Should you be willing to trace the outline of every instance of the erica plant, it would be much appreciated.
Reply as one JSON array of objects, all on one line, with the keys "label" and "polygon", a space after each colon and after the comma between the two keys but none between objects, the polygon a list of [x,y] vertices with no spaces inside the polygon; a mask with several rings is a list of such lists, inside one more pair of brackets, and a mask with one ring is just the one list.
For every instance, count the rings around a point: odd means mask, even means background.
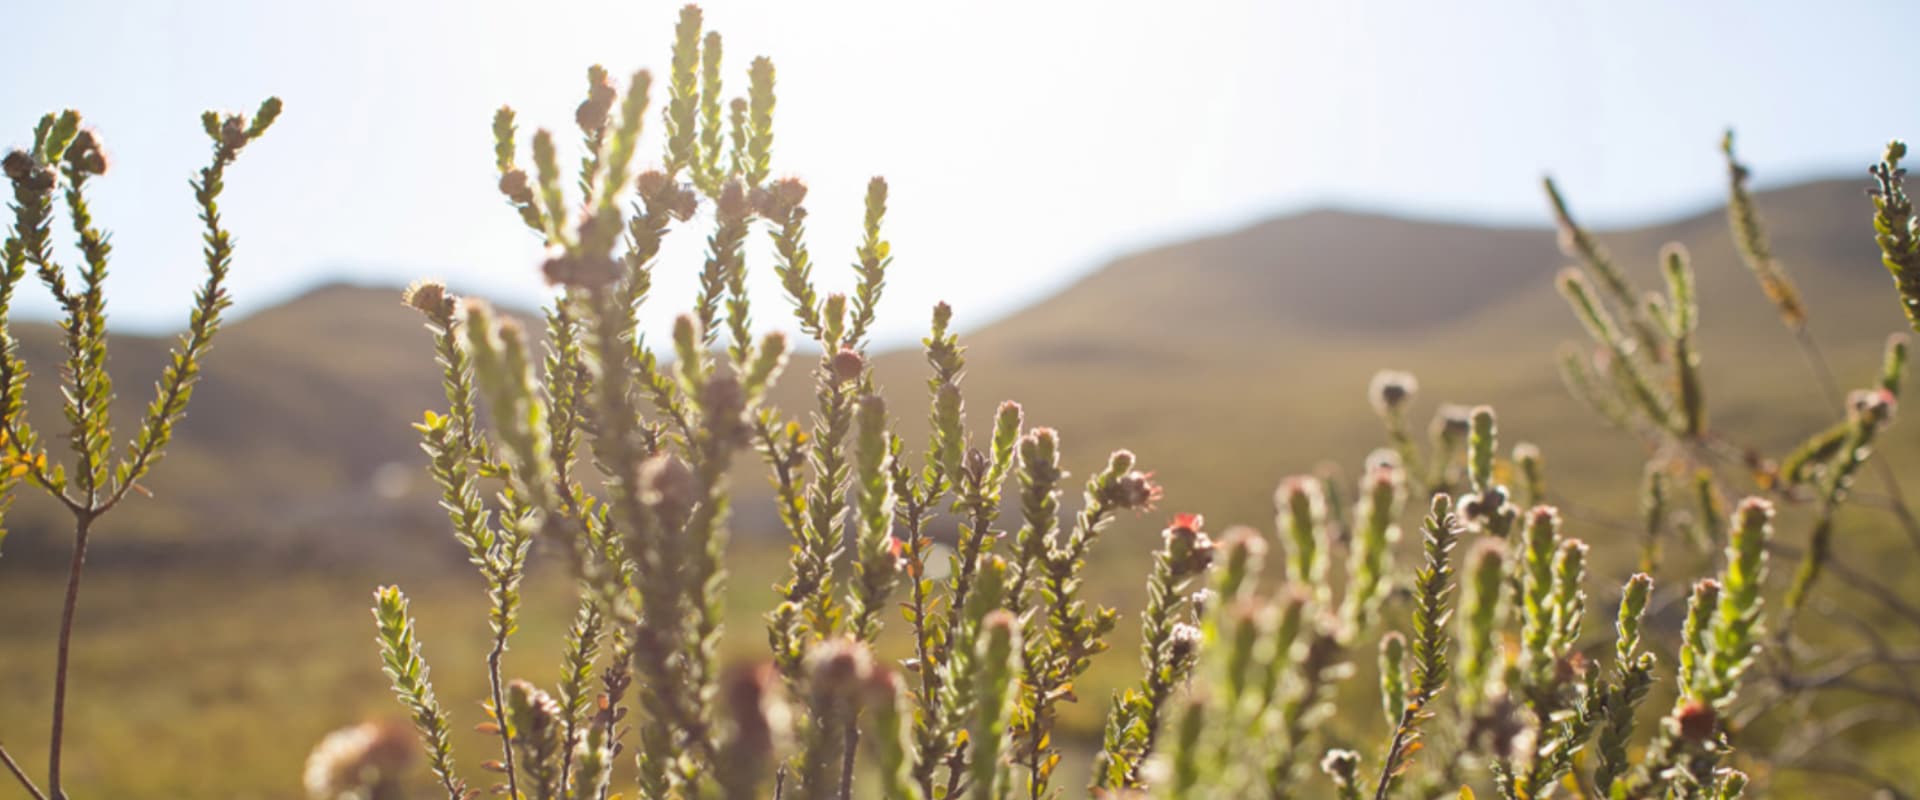
[{"label": "erica plant", "polygon": [[[0,491],[0,512],[10,503],[13,490],[23,481],[50,496],[73,519],[72,551],[56,645],[48,763],[43,788],[0,746],[0,759],[29,795],[40,800],[66,800],[62,771],[68,716],[70,652],[89,540],[102,519],[136,491],[159,462],[190,402],[205,356],[231,302],[226,287],[234,250],[233,240],[221,221],[218,204],[227,171],[245,147],[264,134],[281,113],[281,101],[271,97],[251,116],[207,111],[201,119],[212,148],[210,162],[190,180],[203,229],[205,279],[196,293],[186,332],[173,347],[150,401],[124,445],[117,445],[110,410],[116,392],[108,368],[108,336],[105,292],[112,250],[110,235],[95,222],[88,201],[89,186],[108,172],[110,163],[101,133],[87,126],[73,109],[44,116],[34,130],[29,148],[9,150],[0,164],[11,190],[12,223],[7,232],[0,275]],[[65,358],[60,376],[68,464],[50,457],[27,413],[25,394],[28,371],[9,323],[16,290],[25,281],[30,268],[57,305]],[[81,262],[62,265],[54,253],[56,208],[64,210]]]},{"label": "erica plant", "polygon": [[[1087,561],[1117,516],[1155,509],[1163,489],[1131,450],[1116,450],[1081,483],[1069,480],[1061,429],[1035,424],[1017,402],[1000,402],[983,430],[968,427],[965,352],[945,303],[931,309],[925,395],[904,401],[876,378],[870,338],[893,264],[885,180],[868,182],[848,293],[821,291],[808,241],[808,186],[772,170],[775,66],[753,59],[738,97],[727,96],[722,41],[691,5],[680,12],[666,76],[591,68],[572,134],[522,133],[505,107],[494,120],[498,188],[515,216],[549,251],[540,268],[553,288],[537,335],[513,317],[427,281],[406,293],[435,341],[447,403],[416,425],[453,531],[485,583],[491,628],[481,729],[496,740],[469,774],[452,754],[450,712],[433,691],[421,637],[398,588],[380,588],[374,609],[387,673],[425,741],[440,792],[455,800],[493,789],[510,797],[1046,798],[1080,793],[1058,770],[1069,749],[1059,719],[1122,619],[1085,592]],[[1110,697],[1086,792],[1174,797],[1439,796],[1474,786],[1500,797],[1737,798],[1749,781],[1736,767],[1756,674],[1793,676],[1792,618],[1831,559],[1831,518],[1891,414],[1904,366],[1904,343],[1893,345],[1884,374],[1835,424],[1743,488],[1725,472],[1733,447],[1707,414],[1693,264],[1677,247],[1661,255],[1662,292],[1643,296],[1548,183],[1572,267],[1558,281],[1598,355],[1573,347],[1563,359],[1570,387],[1600,415],[1647,444],[1641,507],[1630,540],[1642,570],[1595,584],[1596,555],[1576,533],[1596,524],[1554,506],[1546,454],[1530,443],[1503,452],[1494,408],[1441,406],[1424,438],[1412,426],[1418,383],[1410,373],[1382,372],[1369,389],[1389,445],[1368,455],[1357,482],[1297,475],[1277,487],[1272,531],[1237,526],[1214,535],[1197,514],[1173,514],[1153,550],[1139,614],[1138,679]],[[727,584],[733,479],[759,462],[790,556],[766,603],[763,662],[719,663],[727,600],[757,595]],[[578,593],[555,682],[541,683],[506,662],[534,555],[559,559]],[[705,234],[696,295],[660,348],[640,336],[665,238],[688,227]],[[1753,271],[1789,327],[1805,332],[1808,314],[1771,250],[1734,161],[1732,221]],[[1806,502],[1820,519],[1785,599],[1771,601],[1766,580],[1778,504]],[[766,257],[785,298],[789,333],[756,334],[748,261]],[[1688,529],[1706,579],[1667,575],[1670,533]],[[1692,585],[1681,630],[1656,629],[1648,619],[1682,595],[1666,587]],[[809,385],[805,411],[770,402],[780,379]],[[1656,723],[1639,714],[1662,682],[1677,696]],[[898,420],[922,413],[928,440],[907,443]],[[1361,663],[1377,663],[1378,688],[1349,686]],[[580,160],[563,168],[560,139],[576,139]],[[658,126],[656,156],[641,156],[647,125]],[[1728,491],[1751,495],[1726,511]]]}]

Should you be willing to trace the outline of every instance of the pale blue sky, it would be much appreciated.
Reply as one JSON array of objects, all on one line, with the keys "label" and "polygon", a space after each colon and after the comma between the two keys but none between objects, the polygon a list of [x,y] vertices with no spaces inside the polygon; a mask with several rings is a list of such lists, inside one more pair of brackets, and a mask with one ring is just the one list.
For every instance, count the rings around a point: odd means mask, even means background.
[{"label": "pale blue sky", "polygon": [[[883,335],[914,336],[935,299],[954,301],[965,324],[1006,312],[1128,249],[1324,202],[1464,220],[1541,223],[1538,175],[1559,175],[1586,218],[1625,223],[1704,206],[1722,191],[1717,134],[1733,123],[1763,186],[1813,176],[1860,174],[1888,136],[1920,136],[1920,107],[1905,92],[1907,13],[1895,2],[1363,2],[738,2],[718,0],[707,7],[710,25],[726,35],[729,80],[741,87],[748,57],[770,54],[781,69],[776,171],[806,177],[813,186],[811,240],[823,279],[840,286],[857,236],[860,189],[869,174],[886,174],[895,188],[889,229],[897,258]],[[200,266],[187,177],[206,155],[196,116],[203,107],[248,108],[270,92],[287,100],[282,120],[230,176],[227,219],[241,242],[233,290],[247,312],[332,278],[398,284],[421,274],[530,306],[540,298],[536,246],[493,190],[488,117],[503,102],[521,108],[523,123],[569,130],[587,64],[662,69],[677,3],[342,0],[321,3],[60,0],[10,6],[0,69],[0,144],[23,144],[41,112],[75,106],[100,128],[118,164],[97,191],[97,216],[116,231],[115,319],[149,329],[179,325]],[[656,320],[691,296],[699,234],[660,273]]]}]

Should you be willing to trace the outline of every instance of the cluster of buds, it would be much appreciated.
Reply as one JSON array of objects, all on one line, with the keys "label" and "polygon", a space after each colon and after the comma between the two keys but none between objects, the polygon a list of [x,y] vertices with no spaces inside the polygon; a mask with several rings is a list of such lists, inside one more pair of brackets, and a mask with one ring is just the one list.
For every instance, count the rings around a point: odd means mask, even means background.
[{"label": "cluster of buds", "polygon": [[838,783],[842,755],[855,744],[848,736],[867,696],[877,668],[868,647],[850,638],[838,637],[820,642],[807,654],[805,668],[805,687],[810,713],[802,730],[800,767],[797,775],[801,797],[830,797]]},{"label": "cluster of buds", "polygon": [[1360,755],[1353,750],[1336,748],[1329,750],[1321,761],[1320,768],[1343,793],[1358,792],[1360,788],[1359,768],[1361,761]]},{"label": "cluster of buds", "polygon": [[604,129],[618,93],[607,71],[595,65],[589,72],[589,89],[587,98],[577,107],[575,117],[576,123],[582,130],[590,133]]},{"label": "cluster of buds", "polygon": [[732,180],[725,183],[715,201],[715,212],[724,220],[745,220],[754,210],[749,200],[748,190],[739,180]]},{"label": "cluster of buds", "polygon": [[663,453],[649,458],[641,463],[637,477],[640,500],[648,506],[667,529],[676,530],[683,526],[699,494],[695,476],[685,461],[670,453]]},{"label": "cluster of buds", "polygon": [[1462,517],[1479,530],[1501,536],[1510,531],[1520,511],[1510,501],[1507,488],[1503,485],[1491,485],[1484,490],[1464,497],[1460,507]]},{"label": "cluster of buds", "polygon": [[450,319],[454,313],[456,301],[442,281],[422,280],[410,284],[402,294],[402,303],[436,320]]},{"label": "cluster of buds", "polygon": [[611,285],[619,278],[619,265],[611,256],[595,253],[557,252],[542,263],[541,272],[549,285],[571,288],[593,290]]},{"label": "cluster of buds", "polygon": [[1106,495],[1103,499],[1119,509],[1141,512],[1152,510],[1163,497],[1163,487],[1155,481],[1153,472],[1129,470],[1104,487]]},{"label": "cluster of buds", "polygon": [[1884,388],[1854,390],[1849,396],[1848,401],[1849,414],[1853,420],[1868,427],[1876,429],[1883,428],[1891,422],[1897,410],[1898,401],[1892,392]]},{"label": "cluster of buds", "polygon": [[726,724],[722,757],[723,764],[721,782],[730,786],[737,781],[744,781],[749,792],[757,789],[774,756],[783,746],[792,722],[792,713],[786,701],[778,672],[769,664],[733,669],[722,681],[720,696]]},{"label": "cluster of buds", "polygon": [[1697,699],[1685,701],[1676,711],[1673,718],[1675,729],[1683,741],[1696,743],[1710,741],[1717,734],[1718,715],[1712,705]]},{"label": "cluster of buds", "polygon": [[1170,526],[1163,531],[1165,550],[1175,580],[1179,581],[1199,575],[1208,569],[1213,561],[1215,546],[1210,536],[1201,530],[1205,520],[1199,514],[1177,514]]},{"label": "cluster of buds", "polygon": [[677,181],[667,173],[657,170],[650,170],[640,174],[635,181],[638,194],[649,213],[666,213],[683,222],[691,218],[698,211],[699,195],[693,187]]},{"label": "cluster of buds", "polygon": [[535,197],[531,179],[525,169],[513,168],[503,173],[498,183],[498,190],[517,206],[523,206],[533,204]]},{"label": "cluster of buds", "polygon": [[1920,330],[1920,217],[1916,217],[1913,204],[1903,186],[1907,171],[1901,164],[1909,152],[1907,145],[1898,139],[1888,143],[1881,161],[1869,168],[1876,185],[1869,191],[1876,209],[1876,240],[1882,253],[1883,264],[1888,270],[1901,297],[1901,307],[1916,330]]},{"label": "cluster of buds", "polygon": [[808,190],[804,182],[797,178],[788,177],[780,179],[752,190],[748,196],[752,206],[759,215],[777,221],[785,220],[802,208]]},{"label": "cluster of buds", "polygon": [[1368,398],[1375,411],[1384,416],[1399,413],[1418,390],[1418,382],[1414,375],[1403,371],[1393,370],[1382,370],[1374,375],[1370,382],[1368,390]]},{"label": "cluster of buds", "polygon": [[1493,409],[1480,405],[1469,412],[1468,462],[1470,483],[1475,494],[1465,499],[1460,506],[1462,518],[1477,530],[1504,537],[1512,528],[1520,512],[1509,501],[1508,488],[1494,481],[1494,464],[1497,445],[1497,427]]},{"label": "cluster of buds", "polygon": [[270,97],[261,104],[251,119],[243,113],[221,113],[209,111],[201,115],[204,130],[219,146],[221,160],[231,160],[243,147],[261,136],[278,117],[282,109],[281,101],[275,97]]},{"label": "cluster of buds", "polygon": [[225,118],[221,126],[219,139],[222,145],[230,149],[238,149],[248,142],[246,118],[242,115],[232,115]]},{"label": "cluster of buds", "polygon": [[1444,452],[1456,452],[1460,444],[1469,434],[1472,428],[1472,409],[1462,405],[1449,404],[1438,407],[1432,425],[1432,434]]},{"label": "cluster of buds", "polygon": [[22,192],[38,194],[50,191],[56,183],[56,174],[50,166],[41,163],[25,150],[12,150],[0,162],[0,167],[6,176],[14,185],[17,193]]},{"label": "cluster of buds", "polygon": [[826,641],[815,647],[808,655],[807,670],[807,685],[817,707],[824,702],[835,702],[858,699],[858,692],[864,682],[869,679],[874,668],[872,654],[866,646],[847,638],[839,638]]},{"label": "cluster of buds", "polygon": [[102,175],[108,170],[109,161],[96,132],[90,129],[82,129],[76,136],[65,152],[63,157],[75,172],[85,175]]},{"label": "cluster of buds", "polygon": [[324,737],[311,753],[305,765],[303,783],[308,795],[315,800],[342,800],[346,798],[364,798],[397,797],[405,770],[418,756],[418,743],[410,728],[403,724],[368,722],[334,731]]},{"label": "cluster of buds", "polygon": [[1199,654],[1203,638],[1202,630],[1197,626],[1187,623],[1176,623],[1171,629],[1169,643],[1171,661],[1175,669],[1183,672],[1189,669]]},{"label": "cluster of buds", "polygon": [[861,353],[850,348],[841,348],[830,361],[830,370],[833,378],[842,383],[849,383],[857,380],[865,373],[867,366],[867,360]]},{"label": "cluster of buds", "polygon": [[524,680],[513,680],[507,687],[507,722],[515,752],[519,755],[524,776],[534,784],[530,793],[534,796],[552,796],[558,787],[565,720],[564,712],[559,702],[549,693]]},{"label": "cluster of buds", "polygon": [[713,435],[725,446],[738,447],[746,445],[751,434],[751,428],[746,418],[749,406],[747,389],[736,374],[728,370],[721,370],[711,375],[700,388],[698,401]]}]

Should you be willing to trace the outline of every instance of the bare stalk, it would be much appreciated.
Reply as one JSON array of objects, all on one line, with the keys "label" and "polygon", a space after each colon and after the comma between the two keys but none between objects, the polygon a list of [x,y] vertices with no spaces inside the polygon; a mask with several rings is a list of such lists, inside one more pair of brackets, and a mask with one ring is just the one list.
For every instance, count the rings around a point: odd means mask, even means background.
[{"label": "bare stalk", "polygon": [[0,761],[35,800],[47,800],[46,796],[42,793],[5,749],[4,745],[0,745]]},{"label": "bare stalk", "polygon": [[68,576],[57,648],[57,660],[49,748],[49,792],[53,800],[65,800],[66,796],[62,788],[62,761],[65,725],[65,713],[70,661],[71,637],[74,626],[87,546],[94,514],[84,511],[76,516],[75,542]]},{"label": "bare stalk", "polygon": [[506,718],[506,708],[501,663],[506,646],[507,630],[504,626],[497,631],[487,659],[489,681],[495,720],[502,746],[503,761],[507,784],[507,798],[520,798],[517,786],[517,774],[512,737]]}]

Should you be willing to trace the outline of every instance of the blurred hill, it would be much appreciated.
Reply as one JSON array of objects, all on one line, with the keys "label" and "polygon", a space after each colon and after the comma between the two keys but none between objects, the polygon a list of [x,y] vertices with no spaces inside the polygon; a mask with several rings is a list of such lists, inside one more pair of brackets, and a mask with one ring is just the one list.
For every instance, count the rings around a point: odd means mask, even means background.
[{"label": "blurred hill", "polygon": [[[1582,336],[1551,283],[1564,261],[1548,228],[1493,228],[1321,209],[1124,256],[1026,311],[980,326],[957,309],[969,354],[968,398],[977,422],[1003,397],[1022,400],[1030,423],[1062,428],[1069,470],[1084,476],[1115,447],[1130,447],[1168,483],[1168,507],[1204,511],[1222,522],[1262,523],[1270,518],[1269,493],[1279,477],[1333,457],[1351,468],[1381,439],[1363,390],[1377,368],[1410,369],[1422,379],[1414,414],[1423,419],[1436,401],[1496,404],[1505,441],[1532,440],[1544,447],[1553,488],[1634,514],[1628,493],[1638,474],[1638,446],[1589,417],[1560,389],[1552,355],[1559,342]],[[409,424],[442,401],[428,337],[393,289],[333,285],[232,323],[219,339],[179,438],[143,497],[107,520],[94,557],[144,563],[231,558],[295,564],[371,561],[450,547]],[[1657,287],[1655,253],[1670,240],[1690,248],[1701,283],[1704,368],[1716,426],[1738,442],[1779,450],[1834,417],[1796,348],[1738,259],[1719,208],[1665,223],[1602,233],[1602,239],[1645,290]],[[1779,256],[1806,294],[1815,335],[1826,347],[1845,386],[1867,383],[1886,334],[1905,328],[1872,242],[1868,204],[1857,180],[1784,187],[1759,196]],[[170,340],[120,335],[112,343],[123,439],[149,397]],[[59,447],[57,331],[46,325],[20,325],[24,355],[36,371],[29,408],[46,442]],[[880,355],[878,367],[910,442],[924,441],[923,413],[909,400],[921,392],[925,367],[917,350]],[[65,538],[45,536],[51,506],[24,495],[9,519],[8,562],[54,556]],[[742,536],[772,527],[765,502],[740,504]],[[1909,422],[1890,432],[1895,461],[1911,461],[1918,436]],[[807,409],[804,381],[793,370],[778,400],[788,408]],[[739,484],[756,493],[765,485],[757,473]]]}]

